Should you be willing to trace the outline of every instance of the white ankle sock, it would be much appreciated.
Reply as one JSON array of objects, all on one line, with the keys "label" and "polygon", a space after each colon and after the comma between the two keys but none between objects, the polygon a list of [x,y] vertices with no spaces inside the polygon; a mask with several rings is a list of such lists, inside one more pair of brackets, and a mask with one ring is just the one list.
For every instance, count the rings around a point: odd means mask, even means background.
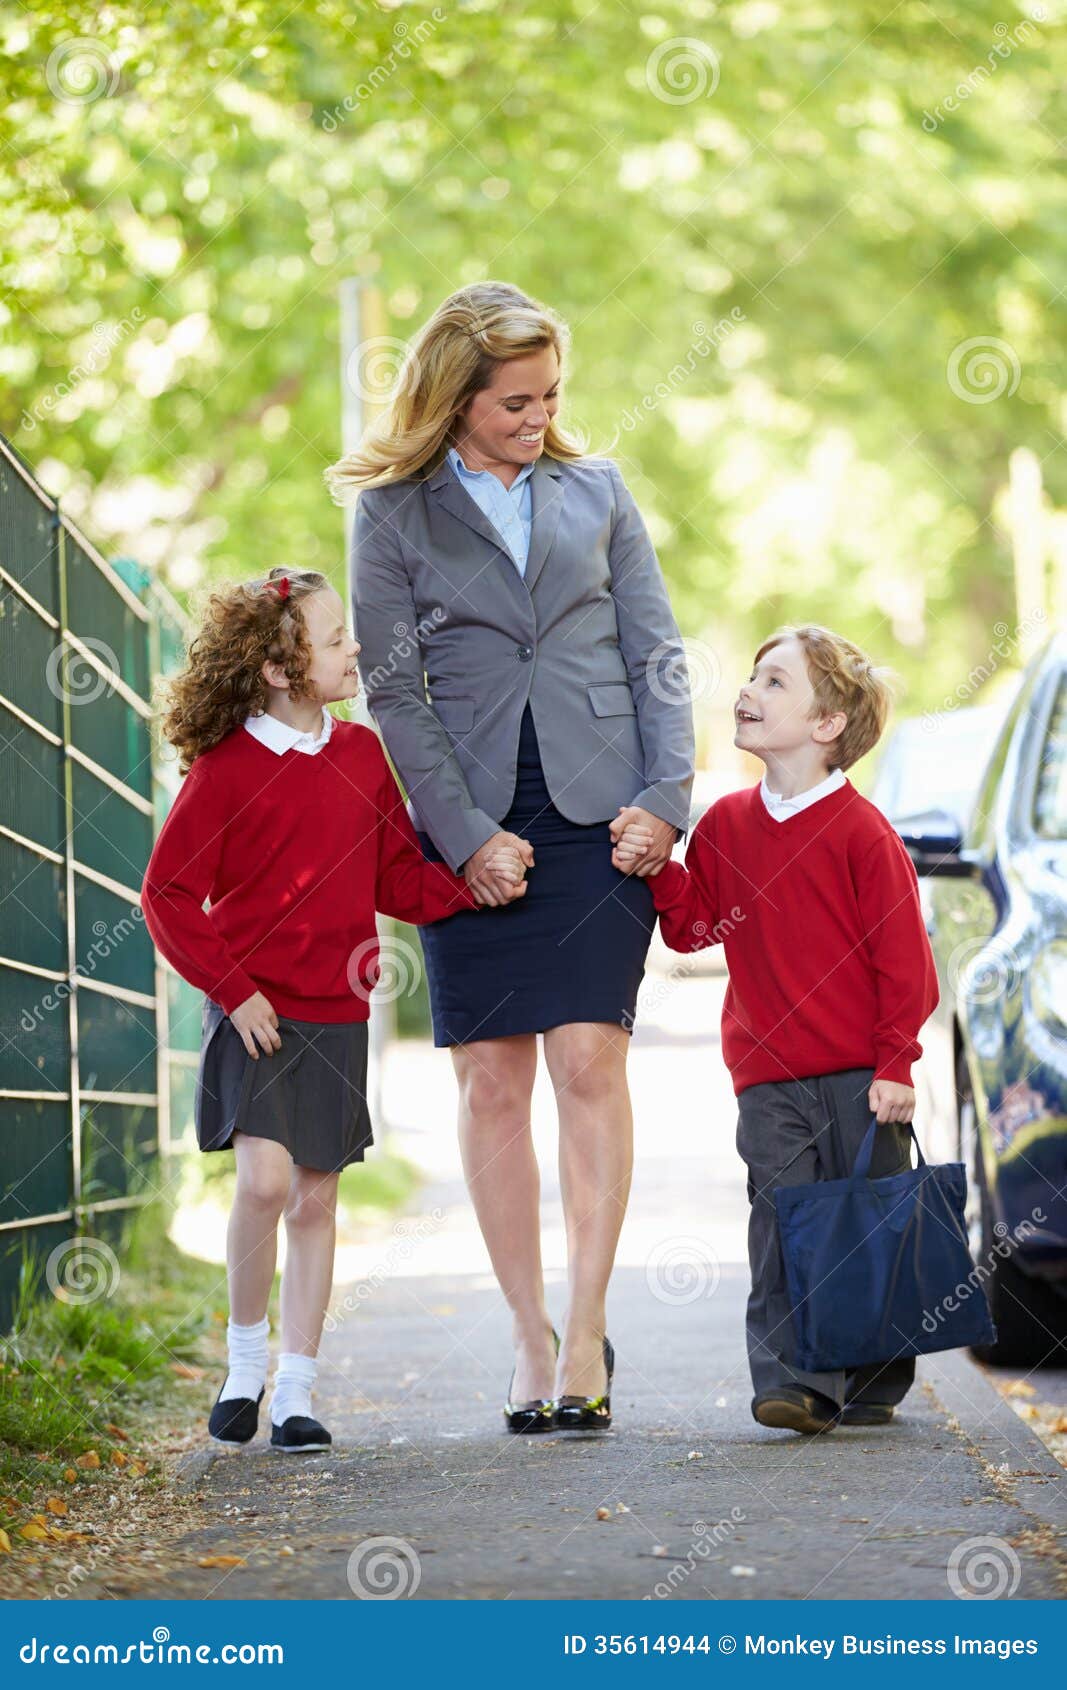
[{"label": "white ankle sock", "polygon": [[317,1373],[317,1358],[288,1352],[282,1352],[278,1358],[270,1409],[271,1424],[280,1426],[293,1415],[311,1417],[311,1393]]},{"label": "white ankle sock", "polygon": [[248,1398],[255,1401],[265,1384],[268,1362],[269,1318],[265,1316],[260,1322],[249,1326],[240,1326],[229,1320],[227,1328],[229,1371],[219,1401],[234,1398]]}]

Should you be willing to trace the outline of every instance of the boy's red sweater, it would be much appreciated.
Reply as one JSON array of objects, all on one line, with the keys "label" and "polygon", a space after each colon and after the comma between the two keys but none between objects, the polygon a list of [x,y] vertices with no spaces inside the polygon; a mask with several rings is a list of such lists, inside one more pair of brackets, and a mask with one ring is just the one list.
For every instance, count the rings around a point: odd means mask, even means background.
[{"label": "boy's red sweater", "polygon": [[442,864],[425,863],[400,793],[377,736],[367,727],[338,720],[324,749],[312,755],[291,749],[280,756],[240,727],[195,759],[155,843],[143,883],[142,903],[147,926],[160,952],[186,980],[218,1002],[228,1014],[259,989],[279,1014],[301,1021],[342,1022],[367,1021],[378,956],[375,910],[420,925],[477,905],[465,881]]},{"label": "boy's red sweater", "polygon": [[911,1085],[911,1063],[922,1054],[917,1034],[939,1000],[936,973],[919,901],[916,873],[901,839],[881,813],[846,780],[842,787],[781,823],[768,814],[757,786],[721,798],[698,822],[687,850],[686,867],[672,861],[649,880],[666,944],[685,953],[723,942],[730,976],[722,1016],[722,1049],[737,1094],[754,1083],[802,1078],[854,1068],[874,1067],[876,1078]]}]

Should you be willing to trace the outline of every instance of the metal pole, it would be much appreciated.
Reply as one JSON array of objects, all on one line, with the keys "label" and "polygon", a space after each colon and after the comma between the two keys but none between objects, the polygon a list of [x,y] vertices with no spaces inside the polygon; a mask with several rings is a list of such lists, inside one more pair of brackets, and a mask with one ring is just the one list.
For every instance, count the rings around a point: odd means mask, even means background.
[{"label": "metal pole", "polygon": [[[341,438],[345,454],[356,447],[377,406],[368,402],[364,389],[353,373],[360,362],[361,351],[373,335],[383,335],[386,318],[384,298],[380,289],[364,282],[361,278],[350,277],[342,280],[339,290],[340,338]],[[369,1050],[368,1101],[373,1121],[385,1127],[383,1075],[384,1050],[395,1035],[395,1006],[391,1001],[374,1007],[369,1030]],[[350,559],[355,510],[351,504],[343,509],[346,570]],[[362,691],[354,714],[368,726],[372,723]]]}]

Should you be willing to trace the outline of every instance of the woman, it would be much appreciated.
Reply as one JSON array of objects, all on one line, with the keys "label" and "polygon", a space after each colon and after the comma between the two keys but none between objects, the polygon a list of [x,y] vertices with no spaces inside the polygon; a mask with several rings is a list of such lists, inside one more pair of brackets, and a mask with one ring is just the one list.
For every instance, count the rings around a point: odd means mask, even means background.
[{"label": "woman", "polygon": [[[459,1087],[461,1148],[466,1179],[497,1278],[513,1314],[516,1361],[504,1417],[512,1432],[608,1426],[613,1352],[606,1335],[606,1294],[630,1186],[633,1138],[625,1059],[655,913],[645,875],[665,862],[688,819],[694,741],[680,639],[648,532],[613,462],[586,456],[557,423],[567,330],[556,317],[510,284],[484,281],[448,297],[415,338],[388,411],[326,478],[341,503],[359,493],[353,540],[354,609],[368,701],[405,789],[424,855],[462,871],[480,902],[502,908],[490,925],[476,909],[422,930],[436,1045],[450,1047]],[[560,1180],[567,1228],[569,1297],[560,1340],[546,1312],[540,1248],[539,1174],[529,1125],[539,1032],[558,1107]],[[486,866],[492,852],[516,845],[527,867],[526,897]],[[647,829],[640,866],[611,845],[621,817]]]}]

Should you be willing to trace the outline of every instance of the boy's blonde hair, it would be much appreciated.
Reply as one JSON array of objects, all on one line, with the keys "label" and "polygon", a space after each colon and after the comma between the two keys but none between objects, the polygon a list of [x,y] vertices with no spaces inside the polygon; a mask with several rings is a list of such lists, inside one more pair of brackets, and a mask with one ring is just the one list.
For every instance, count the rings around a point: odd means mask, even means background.
[{"label": "boy's blonde hair", "polygon": [[781,627],[760,646],[755,659],[756,664],[773,647],[791,637],[801,644],[815,697],[814,711],[820,718],[844,711],[848,719],[842,733],[825,748],[829,768],[847,770],[875,746],[885,727],[893,696],[894,671],[884,666],[876,667],[856,645],[830,629],[815,623]]}]

